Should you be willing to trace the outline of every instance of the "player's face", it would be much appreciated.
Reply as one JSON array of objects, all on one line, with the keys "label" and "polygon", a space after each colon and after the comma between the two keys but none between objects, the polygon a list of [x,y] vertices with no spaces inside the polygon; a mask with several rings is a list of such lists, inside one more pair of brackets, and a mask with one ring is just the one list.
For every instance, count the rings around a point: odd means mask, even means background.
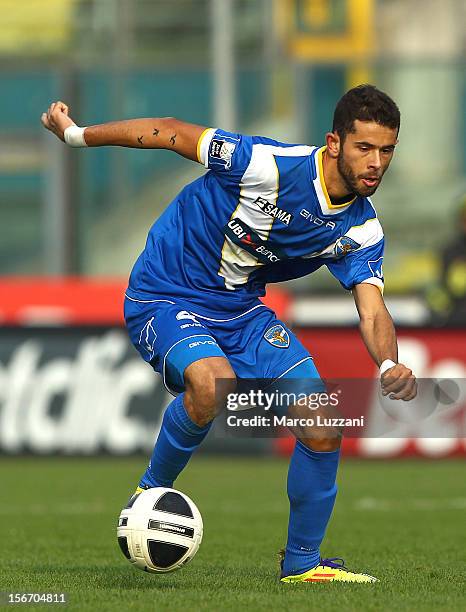
[{"label": "player's face", "polygon": [[397,141],[397,130],[386,127],[373,122],[364,122],[358,120],[354,121],[354,132],[348,133],[343,144],[340,148],[337,160],[337,167],[342,179],[350,191],[361,196],[370,196],[376,191],[391,161]]}]

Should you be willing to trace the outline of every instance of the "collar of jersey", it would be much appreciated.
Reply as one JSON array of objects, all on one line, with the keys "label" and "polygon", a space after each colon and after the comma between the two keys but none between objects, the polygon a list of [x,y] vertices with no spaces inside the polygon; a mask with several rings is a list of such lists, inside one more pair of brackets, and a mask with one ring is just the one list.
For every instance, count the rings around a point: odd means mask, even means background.
[{"label": "collar of jersey", "polygon": [[314,157],[314,161],[316,169],[315,176],[313,182],[316,194],[323,214],[332,215],[342,212],[348,208],[356,199],[355,197],[349,201],[342,204],[332,204],[331,200],[328,193],[324,178],[323,167],[323,154],[327,147],[325,146],[318,149]]}]

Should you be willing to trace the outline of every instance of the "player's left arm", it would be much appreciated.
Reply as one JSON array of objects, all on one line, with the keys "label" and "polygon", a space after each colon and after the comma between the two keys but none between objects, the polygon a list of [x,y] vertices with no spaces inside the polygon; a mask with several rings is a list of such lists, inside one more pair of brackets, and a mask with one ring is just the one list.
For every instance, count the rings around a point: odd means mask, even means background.
[{"label": "player's left arm", "polygon": [[368,283],[359,283],[354,286],[352,290],[353,295],[360,319],[360,332],[364,342],[370,354],[379,367],[387,358],[396,364],[381,375],[382,394],[386,395],[390,394],[391,399],[401,399],[408,402],[417,395],[417,385],[415,377],[409,368],[398,362],[398,352],[396,334],[393,321],[386,307],[379,287]]}]

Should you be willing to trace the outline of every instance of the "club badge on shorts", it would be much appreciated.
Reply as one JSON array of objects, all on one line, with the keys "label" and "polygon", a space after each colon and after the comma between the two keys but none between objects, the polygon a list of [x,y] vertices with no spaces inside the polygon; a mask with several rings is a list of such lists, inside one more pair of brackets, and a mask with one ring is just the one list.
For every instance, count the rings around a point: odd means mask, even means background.
[{"label": "club badge on shorts", "polygon": [[290,344],[290,338],[288,333],[282,325],[277,324],[267,330],[264,335],[264,339],[272,345],[281,348],[288,348]]}]

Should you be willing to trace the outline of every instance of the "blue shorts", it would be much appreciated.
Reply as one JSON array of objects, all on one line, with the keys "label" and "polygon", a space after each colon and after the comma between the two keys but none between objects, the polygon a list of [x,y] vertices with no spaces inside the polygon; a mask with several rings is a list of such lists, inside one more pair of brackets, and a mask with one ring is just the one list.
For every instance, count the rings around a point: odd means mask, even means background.
[{"label": "blue shorts", "polygon": [[237,378],[250,379],[304,378],[313,380],[309,391],[321,391],[324,387],[310,354],[286,325],[278,319],[273,311],[261,303],[234,317],[222,319],[200,315],[190,309],[186,302],[164,299],[142,302],[126,297],[124,310],[126,323],[131,340],[143,359],[151,364],[154,369],[162,375],[164,384],[168,391],[175,395],[184,391],[184,371],[192,363],[203,358],[216,356],[227,358]]}]

